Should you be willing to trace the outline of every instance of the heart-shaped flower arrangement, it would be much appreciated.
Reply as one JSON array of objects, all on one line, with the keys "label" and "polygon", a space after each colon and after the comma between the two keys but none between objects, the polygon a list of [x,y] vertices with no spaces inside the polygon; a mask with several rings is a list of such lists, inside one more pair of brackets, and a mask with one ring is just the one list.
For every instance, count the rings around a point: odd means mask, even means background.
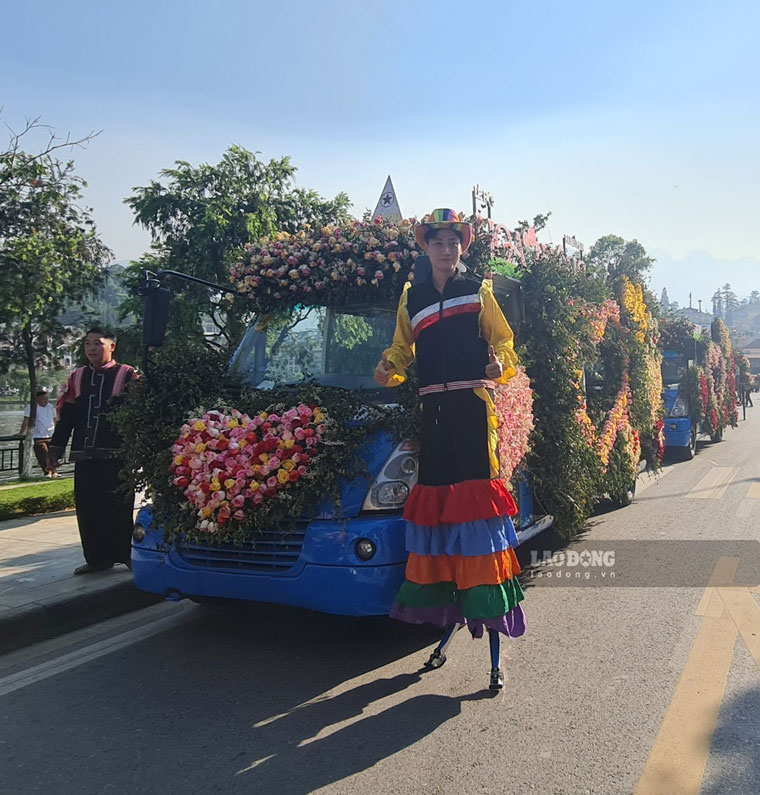
[{"label": "heart-shaped flower arrangement", "polygon": [[184,425],[173,447],[172,475],[174,485],[181,489],[198,516],[198,530],[216,534],[231,520],[244,521],[248,513],[285,490],[292,488],[302,477],[308,477],[310,464],[322,451],[327,419],[325,410],[315,405],[299,404],[279,414],[262,412],[252,417],[233,409],[227,414],[217,411],[206,412],[202,418],[191,419]]}]

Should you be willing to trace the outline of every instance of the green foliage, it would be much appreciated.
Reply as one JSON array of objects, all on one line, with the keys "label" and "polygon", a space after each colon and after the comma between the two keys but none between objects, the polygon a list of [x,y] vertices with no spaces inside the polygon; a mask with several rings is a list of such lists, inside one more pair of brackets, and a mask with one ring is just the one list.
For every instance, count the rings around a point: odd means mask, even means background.
[{"label": "green foliage", "polygon": [[47,481],[37,484],[9,488],[0,490],[0,521],[30,515],[40,514],[63,510],[74,507],[73,479],[68,478],[54,481]]},{"label": "green foliage", "polygon": [[[325,199],[313,191],[294,187],[295,168],[287,157],[263,163],[253,153],[239,146],[231,146],[218,163],[194,166],[185,161],[177,161],[174,167],[161,171],[161,181],[152,181],[148,186],[135,188],[133,196],[125,200],[135,214],[135,221],[151,233],[154,251],[128,267],[128,284],[133,285],[139,281],[141,270],[175,270],[219,284],[228,284],[230,259],[236,257],[243,244],[278,231],[293,232],[307,224],[320,225],[347,220],[348,197],[341,193],[333,199]],[[233,349],[246,327],[251,313],[240,300],[230,305],[210,295],[205,288],[176,280],[171,284],[175,295],[170,323],[170,333],[179,337],[190,335],[202,340],[202,318],[207,315],[216,322],[225,345]],[[141,317],[140,302],[134,299],[123,303],[123,311]]]},{"label": "green foliage", "polygon": [[690,359],[695,359],[696,345],[696,339],[699,335],[694,324],[683,317],[664,317],[659,320],[660,347],[663,351],[672,350]]},{"label": "green foliage", "polygon": [[[586,259],[587,266],[597,274],[613,282],[624,275],[635,282],[641,283],[646,273],[655,260],[648,256],[643,246],[635,240],[627,241],[617,235],[607,235],[599,239],[592,247]],[[650,309],[657,301],[649,301]]]},{"label": "green foliage", "polygon": [[576,415],[582,399],[578,381],[583,355],[582,336],[589,333],[584,320],[574,305],[575,279],[573,272],[559,254],[532,256],[522,279],[522,286],[526,317],[515,332],[521,342],[520,357],[530,378],[534,394],[535,429],[531,439],[531,451],[527,460],[528,469],[533,475],[539,505],[555,517],[555,526],[562,535],[572,536],[582,527],[591,512],[598,493],[600,462],[586,442]]}]

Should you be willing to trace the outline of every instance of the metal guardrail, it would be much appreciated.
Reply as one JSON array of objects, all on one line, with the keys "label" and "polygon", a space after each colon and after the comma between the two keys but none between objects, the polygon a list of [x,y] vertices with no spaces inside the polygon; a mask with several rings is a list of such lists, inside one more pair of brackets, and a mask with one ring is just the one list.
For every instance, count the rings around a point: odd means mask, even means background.
[{"label": "metal guardrail", "polygon": [[[19,476],[23,470],[24,454],[23,438],[13,434],[12,436],[0,436],[0,481],[13,479]],[[59,474],[64,475],[73,473],[73,463],[69,463],[65,457],[58,469]],[[33,468],[38,470],[38,475],[42,475],[35,457],[32,464]]]}]

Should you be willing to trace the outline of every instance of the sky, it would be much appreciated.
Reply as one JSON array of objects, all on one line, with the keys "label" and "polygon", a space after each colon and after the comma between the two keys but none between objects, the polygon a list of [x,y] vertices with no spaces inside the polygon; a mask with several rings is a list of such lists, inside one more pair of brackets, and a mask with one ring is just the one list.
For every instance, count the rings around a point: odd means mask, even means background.
[{"label": "sky", "polygon": [[543,212],[553,213],[543,239],[557,241],[569,233],[589,246],[605,233],[638,240],[659,258],[651,273],[651,288],[687,305],[689,291],[706,302],[719,285],[729,282],[741,297],[760,287],[760,252],[755,231],[760,207],[760,54],[755,39],[760,23],[760,4],[754,0],[599,2],[494,2],[299,0],[134,1],[120,4],[81,1],[5,0],[3,22],[6,32],[0,54],[0,121],[17,130],[27,117],[38,117],[64,135],[102,131],[88,146],[73,153],[101,234],[119,261],[137,258],[150,246],[147,234],[135,225],[123,199],[178,159],[216,163],[227,146],[238,143],[268,159],[289,155],[298,169],[298,184],[328,196],[347,191],[357,215],[375,206],[387,175],[391,174],[403,214],[420,216],[441,205],[469,211],[472,186],[477,183],[494,196],[493,218],[508,225]]}]

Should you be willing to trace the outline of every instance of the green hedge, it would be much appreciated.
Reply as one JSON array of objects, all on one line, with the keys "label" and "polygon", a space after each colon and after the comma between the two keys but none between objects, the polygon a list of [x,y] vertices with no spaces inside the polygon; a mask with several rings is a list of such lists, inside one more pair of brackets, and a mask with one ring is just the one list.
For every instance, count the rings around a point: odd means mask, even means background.
[{"label": "green hedge", "polygon": [[74,507],[73,479],[68,478],[41,483],[0,490],[0,521],[30,515],[54,512]]}]

